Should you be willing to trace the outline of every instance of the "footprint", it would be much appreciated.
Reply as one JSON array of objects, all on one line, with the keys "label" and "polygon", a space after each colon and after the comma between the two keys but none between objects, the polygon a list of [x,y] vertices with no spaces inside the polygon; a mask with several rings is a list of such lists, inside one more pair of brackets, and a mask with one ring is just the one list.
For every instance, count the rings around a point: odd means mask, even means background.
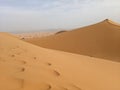
[{"label": "footprint", "polygon": [[25,70],[25,68],[21,68],[21,72],[24,72]]},{"label": "footprint", "polygon": [[15,55],[11,55],[11,57],[15,57]]},{"label": "footprint", "polygon": [[47,90],[53,89],[52,88],[52,86],[50,85],[49,84]]},{"label": "footprint", "polygon": [[25,72],[25,68],[21,67],[19,67],[15,68],[16,72],[15,70],[16,73]]},{"label": "footprint", "polygon": [[21,61],[22,64],[26,64],[28,62],[24,61]]},{"label": "footprint", "polygon": [[57,71],[55,70],[53,71],[56,76],[60,76],[60,73]]},{"label": "footprint", "polygon": [[49,66],[53,65],[50,63],[49,63],[45,63]]},{"label": "footprint", "polygon": [[[29,88],[25,89],[27,87],[25,85],[23,86],[25,90],[30,90],[28,89],[33,90],[52,90],[52,86],[50,84],[44,83],[31,83],[30,81],[29,87],[31,88],[27,89]],[[28,81],[28,83],[29,83],[29,82]],[[26,84],[27,84],[27,83],[26,82]]]},{"label": "footprint", "polygon": [[32,57],[36,60],[38,58],[36,57]]}]

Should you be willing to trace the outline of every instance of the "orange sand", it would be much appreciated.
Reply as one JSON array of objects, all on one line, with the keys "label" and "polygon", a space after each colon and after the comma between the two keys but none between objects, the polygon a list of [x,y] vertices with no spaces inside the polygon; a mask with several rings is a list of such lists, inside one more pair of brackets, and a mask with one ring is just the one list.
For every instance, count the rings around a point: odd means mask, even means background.
[{"label": "orange sand", "polygon": [[0,90],[120,90],[120,63],[116,62],[109,61],[102,59],[95,58],[81,55],[52,50],[39,47],[23,41],[9,34],[5,33],[0,33]]},{"label": "orange sand", "polygon": [[85,55],[93,57],[101,58],[120,62],[120,25],[113,22],[113,21],[107,19],[99,23],[85,27],[76,29],[71,31],[65,32],[59,34],[53,35],[47,37],[39,38],[32,38],[26,41],[39,46],[46,48],[54,49],[63,51],[68,52],[75,53],[83,55]]}]

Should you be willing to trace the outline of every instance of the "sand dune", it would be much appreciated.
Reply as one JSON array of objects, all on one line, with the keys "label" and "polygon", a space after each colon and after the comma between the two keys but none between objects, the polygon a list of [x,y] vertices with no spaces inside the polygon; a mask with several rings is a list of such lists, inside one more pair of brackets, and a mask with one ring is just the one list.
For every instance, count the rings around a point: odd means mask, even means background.
[{"label": "sand dune", "polygon": [[120,63],[116,62],[107,61],[103,59],[99,59],[80,55],[63,52],[47,49],[36,46],[20,40],[18,38],[14,37],[13,36],[6,33],[0,33],[0,90],[120,90]]},{"label": "sand dune", "polygon": [[120,29],[120,25],[113,22],[113,21],[107,19],[99,23],[85,27],[76,29],[71,31],[66,32],[55,35],[52,35],[47,37],[32,39],[26,40],[29,42],[42,47],[49,48],[53,49],[60,50],[68,52],[75,53],[83,55],[87,55],[93,57],[108,59],[114,61],[120,61]]}]

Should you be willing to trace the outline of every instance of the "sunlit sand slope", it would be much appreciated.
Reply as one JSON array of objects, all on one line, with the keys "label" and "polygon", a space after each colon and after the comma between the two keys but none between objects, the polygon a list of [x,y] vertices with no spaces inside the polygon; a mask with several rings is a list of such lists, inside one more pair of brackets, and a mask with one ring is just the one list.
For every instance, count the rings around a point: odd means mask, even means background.
[{"label": "sunlit sand slope", "polygon": [[120,63],[116,62],[106,61],[106,60],[89,57],[75,54],[62,52],[53,50],[46,49],[27,43],[16,38],[6,33],[0,33],[0,90],[120,90]]}]

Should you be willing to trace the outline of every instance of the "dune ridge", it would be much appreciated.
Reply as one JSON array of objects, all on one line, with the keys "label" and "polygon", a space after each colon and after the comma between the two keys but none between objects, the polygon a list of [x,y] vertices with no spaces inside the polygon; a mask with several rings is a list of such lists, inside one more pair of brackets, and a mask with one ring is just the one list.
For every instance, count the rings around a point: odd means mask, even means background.
[{"label": "dune ridge", "polygon": [[4,33],[0,33],[0,84],[0,90],[120,90],[120,63],[117,62],[107,61],[103,59],[100,59],[86,56],[69,53],[54,50],[42,48],[28,43],[21,40],[11,35]]},{"label": "dune ridge", "polygon": [[119,25],[112,21],[108,19],[107,19],[103,21],[92,25],[81,28],[76,29],[69,31],[61,33],[57,35],[53,35],[41,38],[32,39],[26,40],[26,41],[39,46],[52,49],[59,50],[67,52],[75,53],[83,55],[85,55],[93,57],[101,58],[114,61],[120,62],[120,47],[119,49],[120,43],[120,25]]},{"label": "dune ridge", "polygon": [[120,24],[108,19],[105,20],[105,21],[113,25],[115,25],[119,27],[120,27]]}]

